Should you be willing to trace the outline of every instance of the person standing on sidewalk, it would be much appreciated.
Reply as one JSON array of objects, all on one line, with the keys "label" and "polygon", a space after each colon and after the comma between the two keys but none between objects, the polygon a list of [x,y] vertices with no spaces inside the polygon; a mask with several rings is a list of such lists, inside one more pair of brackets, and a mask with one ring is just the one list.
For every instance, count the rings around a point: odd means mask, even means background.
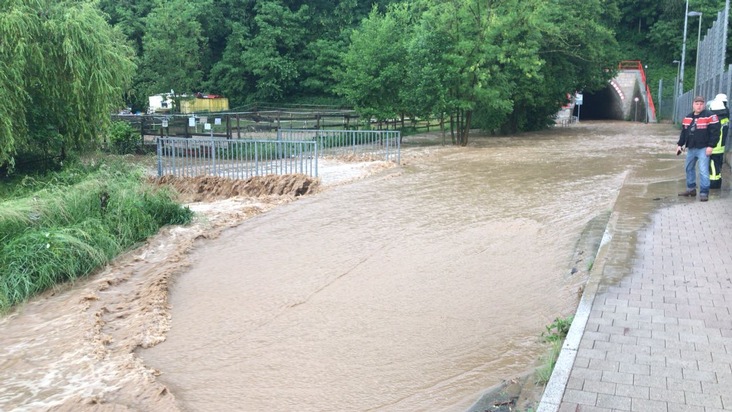
[{"label": "person standing on sidewalk", "polygon": [[679,155],[685,147],[687,151],[685,163],[686,181],[686,191],[679,193],[679,196],[695,197],[697,193],[696,186],[696,168],[699,172],[699,201],[707,201],[710,187],[710,173],[709,164],[713,149],[716,145],[720,134],[720,124],[717,116],[710,111],[705,109],[706,101],[702,96],[696,96],[693,101],[693,111],[683,119],[681,133],[677,143],[676,154]]},{"label": "person standing on sidewalk", "polygon": [[729,126],[729,115],[728,102],[726,94],[717,94],[707,107],[713,114],[717,115],[720,122],[720,134],[716,144],[713,149],[710,159],[710,189],[721,189],[721,182],[722,174],[721,169],[722,167]]}]

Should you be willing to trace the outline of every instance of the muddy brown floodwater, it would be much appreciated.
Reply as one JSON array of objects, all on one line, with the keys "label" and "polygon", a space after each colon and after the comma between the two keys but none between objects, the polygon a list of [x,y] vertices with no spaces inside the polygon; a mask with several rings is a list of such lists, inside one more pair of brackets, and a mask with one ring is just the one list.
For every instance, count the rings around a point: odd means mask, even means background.
[{"label": "muddy brown floodwater", "polygon": [[[512,137],[473,137],[469,148],[429,146],[438,136],[406,137],[400,168],[354,162],[329,169],[324,161],[318,193],[299,197],[262,195],[193,204],[201,218],[189,228],[170,228],[86,281],[40,297],[0,320],[0,409],[254,411],[465,411],[488,388],[534,367],[548,348],[538,337],[554,319],[573,313],[597,244],[581,241],[592,228],[603,227],[622,187],[635,184],[639,191],[658,183],[674,195],[681,176],[678,158],[672,155],[677,133],[671,126],[620,122],[587,122],[564,128]],[[640,207],[639,219],[649,211]]]}]

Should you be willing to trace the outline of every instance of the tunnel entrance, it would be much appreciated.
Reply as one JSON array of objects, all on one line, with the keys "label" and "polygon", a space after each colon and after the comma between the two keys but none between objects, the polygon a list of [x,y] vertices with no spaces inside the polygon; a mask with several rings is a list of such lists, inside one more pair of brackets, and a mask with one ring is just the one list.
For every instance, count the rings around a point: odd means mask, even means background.
[{"label": "tunnel entrance", "polygon": [[[577,117],[579,112],[579,120],[626,120],[623,114],[623,103],[618,94],[609,83],[604,89],[593,93],[583,93],[583,103],[581,107],[575,106],[573,115]],[[639,106],[639,116],[644,112]],[[633,113],[631,112],[630,120],[633,120]]]}]

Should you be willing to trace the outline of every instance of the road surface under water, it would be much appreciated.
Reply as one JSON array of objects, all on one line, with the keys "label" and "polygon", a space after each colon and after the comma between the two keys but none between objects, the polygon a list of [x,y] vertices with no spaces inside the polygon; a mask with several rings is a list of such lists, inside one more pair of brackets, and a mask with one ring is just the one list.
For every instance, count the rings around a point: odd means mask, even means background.
[{"label": "road surface under water", "polygon": [[[164,343],[137,352],[146,365],[163,372],[157,379],[168,387],[182,409],[196,411],[366,411],[466,410],[485,389],[534,367],[547,348],[539,336],[554,319],[572,314],[578,301],[578,292],[596,250],[578,250],[578,241],[593,223],[607,218],[622,187],[630,185],[655,201],[675,193],[682,177],[682,160],[673,156],[677,132],[670,126],[621,122],[588,123],[516,137],[473,137],[469,148],[445,147],[426,157],[410,157],[410,148],[403,151],[404,166],[275,208],[222,233],[219,238],[199,243],[192,254],[190,269],[176,277],[171,287],[172,325]],[[640,220],[649,212],[650,200],[636,210]],[[584,253],[587,259],[577,268],[577,255]],[[653,194],[659,186],[670,193]]]}]

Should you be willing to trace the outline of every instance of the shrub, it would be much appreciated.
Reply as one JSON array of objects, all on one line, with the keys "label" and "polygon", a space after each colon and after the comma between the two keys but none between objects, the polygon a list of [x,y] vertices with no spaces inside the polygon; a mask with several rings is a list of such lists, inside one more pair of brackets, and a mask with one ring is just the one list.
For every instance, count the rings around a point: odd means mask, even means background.
[{"label": "shrub", "polygon": [[140,142],[140,135],[128,122],[122,121],[115,121],[110,127],[108,134],[110,143],[110,147],[113,152],[119,154],[132,154],[136,153]]}]

